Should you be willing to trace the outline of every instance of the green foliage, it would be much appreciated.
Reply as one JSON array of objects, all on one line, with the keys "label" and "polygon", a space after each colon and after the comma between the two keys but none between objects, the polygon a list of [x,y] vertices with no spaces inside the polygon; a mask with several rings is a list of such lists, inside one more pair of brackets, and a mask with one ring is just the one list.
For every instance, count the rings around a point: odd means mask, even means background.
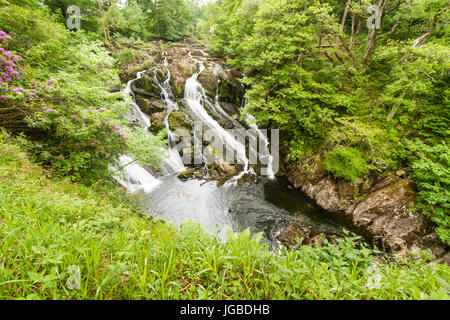
[{"label": "green foliage", "polygon": [[242,51],[243,39],[251,34],[254,26],[254,18],[259,8],[263,2],[262,0],[220,0],[208,5],[208,15],[213,17],[215,20],[204,20],[200,22],[200,28],[211,34],[210,38],[211,44],[211,49],[217,51],[224,53],[226,55],[230,54],[239,59],[243,53]]},{"label": "green foliage", "polygon": [[[338,92],[333,80],[340,76],[339,72],[329,73],[327,84],[321,80],[322,74],[317,71],[318,63],[322,63],[322,73],[327,67],[327,62],[321,61],[314,49],[318,40],[313,30],[323,22],[317,19],[316,6],[308,7],[305,1],[294,2],[286,1],[266,1],[260,8],[254,20],[253,34],[242,45],[243,54],[242,63],[248,76],[244,81],[250,87],[246,94],[250,101],[244,111],[255,115],[257,119],[263,123],[270,123],[275,127],[286,131],[292,140],[291,146],[305,145],[297,140],[307,141],[307,145],[314,146],[324,138],[328,129],[331,125],[338,108],[346,108],[349,102],[348,98],[344,98]],[[327,22],[332,22],[328,11],[319,12]],[[300,150],[294,149],[290,151],[293,154]]]},{"label": "green foliage", "polygon": [[192,7],[191,3],[184,0],[159,0],[155,6],[151,10],[151,21],[150,30],[161,37],[168,40],[175,40],[180,39],[187,34],[189,23],[193,16]]},{"label": "green foliage", "polygon": [[418,200],[421,202],[416,206],[425,214],[429,216],[438,226],[436,230],[441,239],[446,243],[450,243],[450,147],[444,142],[433,146],[429,146],[418,140],[414,142],[408,142],[408,148],[414,155],[411,159],[411,166],[413,170],[413,178],[417,185],[419,192]]},{"label": "green foliage", "polygon": [[412,127],[423,136],[428,138],[441,137],[448,137],[450,125],[450,111],[448,83],[449,79],[450,57],[448,46],[437,44],[427,44],[420,48],[415,48],[408,46],[401,42],[391,42],[387,45],[380,47],[374,58],[374,62],[385,64],[389,61],[399,61],[390,67],[389,82],[386,86],[381,99],[381,107],[387,111],[387,121],[394,121],[403,126]]},{"label": "green foliage", "polygon": [[[126,137],[120,126],[118,117],[110,110],[103,108],[98,109],[85,106],[83,100],[72,101],[61,92],[52,89],[33,101],[37,111],[28,117],[28,122],[31,127],[37,128],[43,131],[39,139],[34,138],[35,143],[30,145],[30,149],[36,156],[39,161],[52,166],[60,174],[73,176],[79,180],[83,178],[87,180],[97,179],[105,174],[108,169],[108,162],[104,159],[113,159],[126,149]],[[59,97],[54,100],[54,96]]]},{"label": "green foliage", "polygon": [[167,134],[166,130],[161,130],[156,136],[152,136],[148,134],[148,129],[144,128],[139,128],[141,129],[132,130],[127,138],[127,150],[130,155],[135,159],[139,161],[142,166],[151,166],[158,169],[163,160],[167,155],[165,151],[164,151],[167,145],[167,141],[166,140]]},{"label": "green foliage", "polygon": [[[397,263],[377,259],[368,248],[360,244],[361,239],[348,237],[335,245],[327,244],[322,247],[301,246],[298,250],[282,250],[278,255],[258,243],[259,237],[251,237],[248,230],[240,234],[230,234],[227,241],[221,241],[193,224],[185,224],[177,228],[166,223],[138,215],[139,209],[106,185],[91,188],[45,177],[41,169],[30,163],[24,153],[14,145],[10,138],[0,135],[0,235],[0,299],[449,299],[450,268],[445,265],[429,265],[419,256]],[[68,279],[79,284],[79,289],[69,290]],[[79,278],[73,272],[79,269]]]},{"label": "green foliage", "polygon": [[[53,18],[46,15],[40,10],[11,5],[1,6],[0,15],[0,27],[13,38],[9,41],[9,46],[21,54],[25,59],[25,66],[26,74],[33,72],[32,76],[38,76],[43,75],[50,69],[56,69],[65,67],[61,63],[62,59],[66,54],[66,50],[68,49],[67,42],[69,34],[65,29],[63,25],[55,22]],[[52,51],[51,55],[47,54]]]},{"label": "green foliage", "polygon": [[126,48],[121,50],[115,54],[116,59],[118,59],[121,63],[122,65],[126,65],[134,61],[134,54],[132,50],[128,48]]},{"label": "green foliage", "polygon": [[366,172],[367,168],[366,161],[361,156],[360,152],[356,149],[349,147],[338,147],[327,153],[323,161],[323,165],[325,169],[333,174],[337,178],[342,178],[350,181],[354,181],[359,177]]},{"label": "green foliage", "polygon": [[[437,145],[444,141],[448,144],[450,120],[448,26],[449,11],[447,1],[432,0],[394,1],[380,1],[383,6],[381,30],[369,30],[366,26],[367,8],[374,2],[367,0],[360,1],[270,0],[219,0],[209,5],[199,25],[204,35],[198,37],[207,40],[211,48],[223,54],[229,62],[242,69],[247,76],[243,82],[247,87],[248,104],[242,111],[244,119],[247,113],[254,115],[258,124],[282,130],[285,150],[293,160],[302,159],[338,145],[349,147],[358,146],[359,153],[346,152],[352,149],[335,150],[329,154],[325,163],[334,176],[354,180],[368,168],[376,173],[405,166],[402,143],[403,137],[418,137],[429,145]],[[436,163],[426,181],[441,184],[438,177],[441,173]],[[436,203],[435,195],[421,190],[420,198],[423,203]],[[438,232],[443,235],[442,227]]]},{"label": "green foliage", "polygon": [[[84,32],[71,33],[50,19],[40,11],[8,6],[6,11],[18,20],[5,22],[5,29],[21,26],[18,39],[12,38],[9,46],[24,56],[25,72],[21,80],[14,84],[20,91],[3,95],[2,106],[13,110],[17,108],[25,114],[26,125],[34,130],[28,134],[29,142],[24,142],[36,161],[52,168],[57,174],[90,183],[108,175],[108,169],[121,154],[128,152],[134,154],[135,158],[143,163],[158,166],[163,155],[160,150],[165,143],[162,136],[154,137],[126,128],[129,124],[124,116],[129,112],[130,98],[122,93],[111,93],[109,88],[120,84],[118,73],[114,68],[115,61],[99,40],[89,40]],[[32,23],[37,28],[56,28],[51,32],[44,33],[35,37],[33,28],[24,28],[27,24],[27,14],[33,16]],[[135,143],[141,143],[138,156]],[[130,51],[126,49],[124,56],[128,60]]]}]

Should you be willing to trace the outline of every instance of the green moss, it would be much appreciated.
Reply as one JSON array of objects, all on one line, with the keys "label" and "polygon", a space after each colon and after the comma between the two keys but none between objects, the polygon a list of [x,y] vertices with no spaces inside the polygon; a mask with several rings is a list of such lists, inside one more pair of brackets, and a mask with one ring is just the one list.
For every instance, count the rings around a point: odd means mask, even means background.
[{"label": "green moss", "polygon": [[358,150],[350,147],[338,147],[328,153],[327,154],[323,162],[323,166],[326,170],[330,172],[337,178],[342,178],[351,181],[355,180],[366,172],[367,168],[367,163],[362,157]]},{"label": "green moss", "polygon": [[178,176],[178,178],[183,179],[187,179],[192,178],[194,174],[197,170],[199,168],[192,168],[190,169],[189,169],[180,173]]},{"label": "green moss", "polygon": [[171,130],[180,129],[192,130],[191,129],[191,124],[184,114],[181,111],[177,110],[171,113],[169,117],[169,125]]}]

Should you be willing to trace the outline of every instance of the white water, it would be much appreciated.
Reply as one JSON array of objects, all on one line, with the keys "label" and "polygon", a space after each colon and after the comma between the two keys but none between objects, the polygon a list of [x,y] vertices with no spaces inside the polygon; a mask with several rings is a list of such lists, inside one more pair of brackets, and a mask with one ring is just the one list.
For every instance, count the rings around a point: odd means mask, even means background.
[{"label": "white water", "polygon": [[245,146],[237,141],[234,136],[221,127],[219,123],[216,121],[208,114],[203,105],[208,99],[202,86],[197,80],[199,75],[205,68],[205,66],[203,62],[194,58],[189,53],[189,55],[199,66],[199,71],[193,74],[193,76],[186,80],[184,97],[188,107],[204,125],[213,130],[216,136],[220,137],[226,146],[235,152],[236,152],[237,162],[239,164],[244,164],[244,171],[248,171],[249,163],[246,154],[246,150]]},{"label": "white water", "polygon": [[136,120],[140,126],[146,128],[150,127],[151,123],[150,121],[150,117],[141,111],[138,105],[135,103],[134,98],[135,97],[131,87],[134,81],[140,79],[145,72],[146,71],[140,71],[142,72],[138,72],[136,78],[129,81],[128,82],[126,88],[125,87],[124,93],[128,94],[133,97],[130,108],[131,110],[131,120]]},{"label": "white water", "polygon": [[171,79],[171,74],[168,68],[168,62],[165,57],[163,64],[167,72],[167,76],[164,82],[161,85],[159,82],[156,75],[157,71],[155,67],[154,74],[154,79],[158,84],[161,91],[162,100],[163,99],[167,109],[167,114],[164,119],[163,122],[167,131],[168,143],[168,157],[165,161],[163,165],[164,170],[167,175],[174,172],[181,172],[186,170],[181,158],[177,151],[173,148],[173,144],[175,140],[174,134],[171,132],[169,124],[169,118],[171,114],[174,110],[179,110],[178,104],[174,100],[174,96],[171,87],[170,83]]},{"label": "white water", "polygon": [[131,192],[137,192],[141,191],[145,193],[149,193],[153,191],[161,182],[150,174],[147,170],[138,165],[132,158],[124,155],[122,155],[118,161],[119,168],[122,167],[121,171],[114,176],[117,181]]},{"label": "white water", "polygon": [[255,122],[255,118],[251,115],[247,115],[247,123],[249,124],[250,128],[254,129],[258,134],[259,140],[259,145],[261,146],[261,142],[263,143],[262,150],[260,146],[259,152],[259,157],[260,161],[263,159],[267,159],[267,165],[266,172],[269,179],[275,179],[275,175],[273,169],[273,157],[269,151],[269,146],[270,144],[267,137],[262,132],[258,127]]},{"label": "white water", "polygon": [[[146,170],[138,164],[133,159],[128,156],[123,155],[118,160],[118,168],[122,167],[121,172],[115,175],[115,179],[126,188],[130,192],[140,192],[149,193],[153,191],[161,182]],[[185,168],[178,153],[173,150],[170,145],[172,134],[169,129],[168,118],[172,110],[178,109],[178,106],[169,98],[174,96],[170,91],[170,73],[167,69],[168,75],[166,81],[160,86],[163,97],[168,108],[168,114],[165,120],[165,125],[168,130],[169,140],[168,157],[163,160],[163,169],[165,174],[183,171]],[[129,94],[133,99],[130,106],[131,113],[129,120],[136,121],[140,127],[147,128],[151,127],[150,117],[141,111],[141,110],[134,100],[135,96],[132,87],[133,82],[141,78],[145,71],[137,72],[136,78],[129,81],[123,93]],[[110,169],[115,171],[115,168]],[[167,66],[166,61],[165,62],[165,66]],[[157,80],[155,75],[155,80]]]}]

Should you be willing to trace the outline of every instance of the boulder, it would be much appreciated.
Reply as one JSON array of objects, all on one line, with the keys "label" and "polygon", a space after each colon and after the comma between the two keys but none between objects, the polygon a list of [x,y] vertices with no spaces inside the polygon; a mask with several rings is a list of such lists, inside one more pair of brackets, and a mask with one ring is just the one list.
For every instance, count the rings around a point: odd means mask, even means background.
[{"label": "boulder", "polygon": [[435,255],[441,255],[445,253],[445,247],[437,242],[436,244],[432,245],[426,237],[433,233],[432,225],[427,217],[420,212],[412,212],[412,207],[416,201],[416,195],[415,184],[409,179],[403,179],[369,194],[363,201],[357,204],[352,214],[353,224],[359,228],[366,230],[370,235],[382,248],[386,252],[396,256],[405,256],[410,248],[413,246],[423,249],[431,249]]},{"label": "boulder", "polygon": [[174,110],[170,115],[168,120],[169,122],[169,126],[170,130],[182,129],[190,131],[192,127],[191,123],[184,113],[179,110]]},{"label": "boulder", "polygon": [[214,75],[214,69],[210,67],[208,68],[207,68],[199,74],[198,80],[201,85],[202,85],[204,89],[206,94],[212,99],[214,100],[216,95],[218,80],[216,75]]},{"label": "boulder", "polygon": [[131,87],[134,93],[142,95],[148,97],[160,98],[160,89],[158,84],[153,78],[148,75],[143,74],[141,78],[133,82]]},{"label": "boulder", "polygon": [[[304,227],[299,227],[295,225],[290,225],[276,236],[277,240],[279,241],[289,249],[293,249],[298,248],[299,245],[303,244],[305,239],[309,239],[311,231],[308,228]],[[301,241],[299,240],[302,239]]]},{"label": "boulder", "polygon": [[210,173],[210,178],[214,180],[221,180],[228,179],[236,175],[237,171],[236,167],[229,164],[222,162],[224,163],[215,163],[208,165],[209,175]]},{"label": "boulder", "polygon": [[155,134],[156,134],[160,131],[165,128],[164,124],[163,123],[165,118],[167,114],[167,112],[165,109],[164,111],[156,113],[153,113],[150,118],[151,122],[151,124],[150,131]]}]

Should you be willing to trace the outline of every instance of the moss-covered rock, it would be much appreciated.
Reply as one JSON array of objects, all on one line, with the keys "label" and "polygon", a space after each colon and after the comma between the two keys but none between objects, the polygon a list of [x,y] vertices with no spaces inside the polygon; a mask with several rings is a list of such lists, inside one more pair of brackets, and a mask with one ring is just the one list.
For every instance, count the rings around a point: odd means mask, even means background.
[{"label": "moss-covered rock", "polygon": [[207,67],[203,72],[199,74],[198,80],[199,82],[203,87],[207,95],[214,100],[216,95],[216,91],[218,82],[217,77],[214,73],[214,69],[211,67]]},{"label": "moss-covered rock", "polygon": [[153,78],[148,75],[144,75],[139,79],[138,79],[132,83],[132,89],[135,93],[136,94],[140,94],[145,96],[159,98],[160,96],[160,89],[158,84]]},{"label": "moss-covered rock", "polygon": [[136,103],[143,112],[149,115],[160,112],[166,110],[166,105],[162,102],[160,98],[148,97],[145,96],[140,94],[136,94],[135,97]]},{"label": "moss-covered rock", "polygon": [[165,118],[167,114],[167,112],[165,109],[164,111],[152,114],[150,118],[151,120],[151,124],[150,131],[155,134],[156,134],[160,131],[165,128],[164,124],[163,123]]},{"label": "moss-covered rock", "polygon": [[243,87],[241,86],[239,82],[226,80],[227,81],[221,81],[219,84],[218,92],[219,96],[219,101],[227,102],[235,105],[236,106],[241,106],[244,96],[245,92]]},{"label": "moss-covered rock", "polygon": [[179,52],[175,52],[173,50],[167,55],[171,55],[170,60],[171,62],[168,67],[171,74],[172,91],[176,97],[180,99],[183,98],[184,94],[185,83],[188,78],[192,76],[195,71],[196,66],[192,62],[188,56],[184,56]]},{"label": "moss-covered rock", "polygon": [[170,115],[168,120],[169,122],[169,126],[170,130],[183,129],[191,131],[191,124],[190,122],[184,113],[179,110],[174,110]]},{"label": "moss-covered rock", "polygon": [[199,168],[192,168],[190,169],[189,169],[180,173],[178,176],[181,180],[185,180],[190,179],[194,177],[194,175],[198,169]]},{"label": "moss-covered rock", "polygon": [[210,177],[211,179],[215,180],[219,180],[228,179],[236,175],[237,171],[236,167],[226,163],[215,163],[208,165],[208,166]]}]

